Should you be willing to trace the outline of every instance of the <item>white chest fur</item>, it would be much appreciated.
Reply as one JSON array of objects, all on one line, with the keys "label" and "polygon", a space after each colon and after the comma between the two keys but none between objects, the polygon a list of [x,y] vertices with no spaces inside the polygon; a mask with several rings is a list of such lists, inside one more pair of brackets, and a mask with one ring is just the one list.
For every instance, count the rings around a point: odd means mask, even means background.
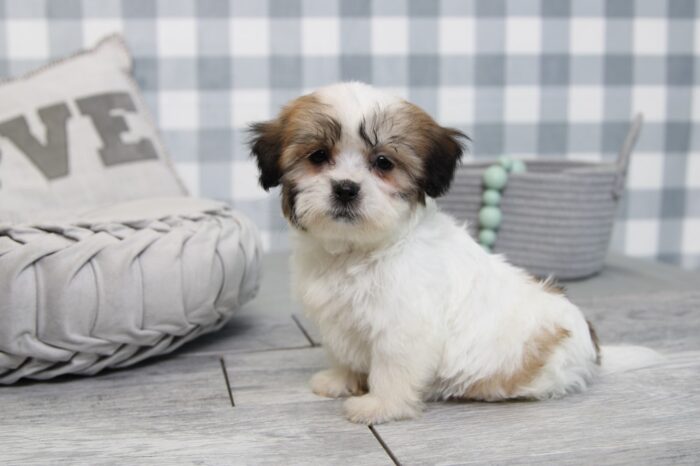
[{"label": "white chest fur", "polygon": [[339,362],[359,372],[369,371],[372,335],[378,331],[376,318],[378,301],[383,281],[381,277],[386,272],[381,262],[373,261],[356,254],[347,254],[331,255],[321,251],[316,251],[311,255],[294,255],[292,266],[295,282],[295,289],[308,317],[317,324],[321,332],[324,344]]}]

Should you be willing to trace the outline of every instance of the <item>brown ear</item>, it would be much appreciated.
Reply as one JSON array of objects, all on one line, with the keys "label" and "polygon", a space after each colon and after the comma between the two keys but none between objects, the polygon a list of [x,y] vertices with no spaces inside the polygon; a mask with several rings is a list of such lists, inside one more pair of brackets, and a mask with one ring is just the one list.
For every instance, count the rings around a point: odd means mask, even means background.
[{"label": "brown ear", "polygon": [[441,196],[447,192],[453,179],[457,164],[463,154],[463,140],[470,139],[463,133],[455,129],[436,126],[426,129],[428,142],[428,151],[424,160],[424,174],[420,184],[427,195],[434,198]]},{"label": "brown ear", "polygon": [[271,120],[271,121],[255,123],[251,125],[249,129],[251,136],[249,143],[252,154],[256,159],[260,173],[259,180],[260,184],[266,191],[270,188],[279,185],[282,174],[279,164],[279,160],[283,148],[282,141],[281,126],[277,120]]}]

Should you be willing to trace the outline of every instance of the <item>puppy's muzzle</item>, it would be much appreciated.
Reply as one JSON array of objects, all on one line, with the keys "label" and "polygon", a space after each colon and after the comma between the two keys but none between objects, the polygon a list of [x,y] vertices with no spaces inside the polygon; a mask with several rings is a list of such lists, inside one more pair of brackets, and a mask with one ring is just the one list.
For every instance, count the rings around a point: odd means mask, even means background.
[{"label": "puppy's muzzle", "polygon": [[333,194],[336,200],[340,205],[346,206],[350,204],[359,197],[360,185],[350,180],[332,181]]}]

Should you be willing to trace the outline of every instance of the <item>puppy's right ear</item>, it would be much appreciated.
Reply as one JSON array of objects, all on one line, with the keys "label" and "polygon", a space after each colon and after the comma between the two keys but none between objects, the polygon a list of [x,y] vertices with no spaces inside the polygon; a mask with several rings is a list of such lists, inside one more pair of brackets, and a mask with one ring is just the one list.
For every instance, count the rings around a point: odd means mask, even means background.
[{"label": "puppy's right ear", "polygon": [[251,125],[249,129],[251,136],[249,143],[252,154],[256,159],[260,173],[259,181],[261,185],[266,191],[270,188],[279,185],[282,174],[279,164],[279,160],[282,152],[282,137],[281,126],[278,120],[271,120],[271,121],[255,123]]}]

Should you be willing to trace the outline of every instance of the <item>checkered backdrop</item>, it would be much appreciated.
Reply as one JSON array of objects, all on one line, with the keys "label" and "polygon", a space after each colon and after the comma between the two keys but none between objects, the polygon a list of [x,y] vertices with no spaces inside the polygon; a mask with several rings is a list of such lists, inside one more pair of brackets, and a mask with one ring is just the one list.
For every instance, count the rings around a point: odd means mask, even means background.
[{"label": "checkered backdrop", "polygon": [[244,144],[246,123],[271,117],[285,101],[316,87],[341,80],[362,80],[398,93],[421,105],[442,123],[461,128],[474,138],[470,157],[483,160],[505,154],[518,157],[567,157],[591,160],[612,159],[621,143],[633,112],[643,111],[647,121],[630,166],[627,195],[622,204],[612,241],[612,249],[632,255],[665,260],[697,268],[700,264],[700,65],[699,6],[692,0],[441,0],[0,0],[0,76],[18,75],[47,61],[93,44],[103,35],[116,31],[123,33],[135,57],[135,74],[160,125],[178,169],[194,194],[231,201],[260,224],[268,249],[287,248],[286,226],[279,212],[277,193],[265,193],[256,185],[256,172]]}]

